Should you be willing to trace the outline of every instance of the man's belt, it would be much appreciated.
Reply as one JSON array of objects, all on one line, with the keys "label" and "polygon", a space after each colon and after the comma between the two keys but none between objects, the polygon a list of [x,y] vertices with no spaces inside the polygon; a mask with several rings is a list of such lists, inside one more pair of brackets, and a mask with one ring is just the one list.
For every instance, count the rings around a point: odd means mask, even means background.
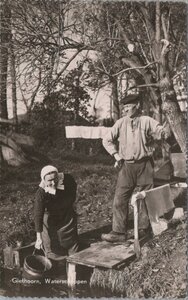
[{"label": "man's belt", "polygon": [[129,160],[125,160],[126,163],[132,163],[130,164],[135,163],[139,163],[148,161],[152,158],[150,157],[144,157],[138,160],[133,160],[135,159]]}]

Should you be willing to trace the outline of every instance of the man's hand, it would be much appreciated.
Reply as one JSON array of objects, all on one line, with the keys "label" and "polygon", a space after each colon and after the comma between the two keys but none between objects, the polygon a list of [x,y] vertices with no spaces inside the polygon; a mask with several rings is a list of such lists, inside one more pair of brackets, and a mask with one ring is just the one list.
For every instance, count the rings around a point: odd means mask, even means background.
[{"label": "man's hand", "polygon": [[167,132],[163,130],[161,134],[161,139],[163,140],[167,140],[169,136],[168,132]]},{"label": "man's hand", "polygon": [[138,192],[134,194],[133,195],[131,198],[131,205],[134,206],[136,204],[137,200],[141,200],[145,198],[146,196],[146,195],[145,191],[141,191],[143,192]]},{"label": "man's hand", "polygon": [[115,152],[114,157],[116,161],[114,165],[114,167],[120,169],[122,167],[123,159],[118,155],[120,154],[116,153]]},{"label": "man's hand", "polygon": [[40,233],[37,233],[37,238],[35,244],[35,248],[37,249],[41,249],[42,248],[42,244],[43,244],[42,238]]},{"label": "man's hand", "polygon": [[168,139],[171,135],[171,130],[169,125],[167,121],[165,121],[162,127],[163,127],[161,135],[161,138],[164,140]]}]

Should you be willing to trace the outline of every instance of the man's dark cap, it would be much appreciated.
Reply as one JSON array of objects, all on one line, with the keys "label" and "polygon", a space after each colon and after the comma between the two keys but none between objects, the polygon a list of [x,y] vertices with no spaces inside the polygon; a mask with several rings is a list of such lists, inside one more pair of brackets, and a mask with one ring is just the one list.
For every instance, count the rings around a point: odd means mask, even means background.
[{"label": "man's dark cap", "polygon": [[139,94],[129,94],[131,95],[127,95],[121,99],[123,100],[120,101],[120,103],[124,105],[129,104],[134,104],[138,102],[139,100]]}]

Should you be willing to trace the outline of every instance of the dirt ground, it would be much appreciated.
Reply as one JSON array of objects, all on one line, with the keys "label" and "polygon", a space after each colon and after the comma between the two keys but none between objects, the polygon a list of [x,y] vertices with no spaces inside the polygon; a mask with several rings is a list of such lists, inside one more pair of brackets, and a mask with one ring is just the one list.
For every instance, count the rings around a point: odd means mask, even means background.
[{"label": "dirt ground", "polygon": [[[140,260],[133,262],[122,271],[109,271],[104,273],[96,270],[91,281],[92,286],[101,286],[120,293],[128,297],[163,298],[186,298],[186,247],[185,236],[186,228],[185,219],[178,222],[171,223],[170,228],[160,236],[156,237],[147,243],[142,249],[142,256]],[[97,157],[92,159],[81,157],[74,159],[67,156],[58,158],[54,151],[53,156],[57,159],[51,159],[53,164],[58,167],[59,171],[72,174],[75,178],[78,185],[77,202],[78,226],[79,234],[111,223],[112,209],[112,202],[116,183],[117,173],[110,159],[103,160]],[[1,235],[0,248],[1,252],[8,241],[16,246],[17,241],[22,241],[24,245],[35,240],[35,234],[33,224],[33,207],[34,195],[40,181],[40,170],[43,165],[42,163],[37,165],[34,164],[18,168],[6,167],[2,174],[1,183],[0,206],[0,235]]]}]

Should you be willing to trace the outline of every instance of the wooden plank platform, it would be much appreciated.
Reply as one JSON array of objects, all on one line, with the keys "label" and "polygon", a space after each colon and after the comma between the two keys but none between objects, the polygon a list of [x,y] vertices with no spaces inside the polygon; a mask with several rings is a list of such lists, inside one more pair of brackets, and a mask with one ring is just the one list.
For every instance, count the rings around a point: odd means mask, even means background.
[{"label": "wooden plank platform", "polygon": [[118,243],[112,243],[106,242],[104,241],[92,244],[90,248],[88,248],[68,257],[67,258],[67,262],[75,264],[84,265],[90,267],[116,268],[124,262],[135,256],[134,249],[134,240],[131,240],[130,243],[126,243],[122,244]]},{"label": "wooden plank platform", "polygon": [[110,243],[105,241],[101,241],[93,244],[88,248],[72,255],[67,258],[68,267],[67,278],[68,287],[74,289],[76,284],[76,265],[81,265],[86,266],[92,268],[99,267],[97,268],[113,269],[111,268],[118,269],[136,257],[134,250],[134,240],[129,240],[124,243]]}]

